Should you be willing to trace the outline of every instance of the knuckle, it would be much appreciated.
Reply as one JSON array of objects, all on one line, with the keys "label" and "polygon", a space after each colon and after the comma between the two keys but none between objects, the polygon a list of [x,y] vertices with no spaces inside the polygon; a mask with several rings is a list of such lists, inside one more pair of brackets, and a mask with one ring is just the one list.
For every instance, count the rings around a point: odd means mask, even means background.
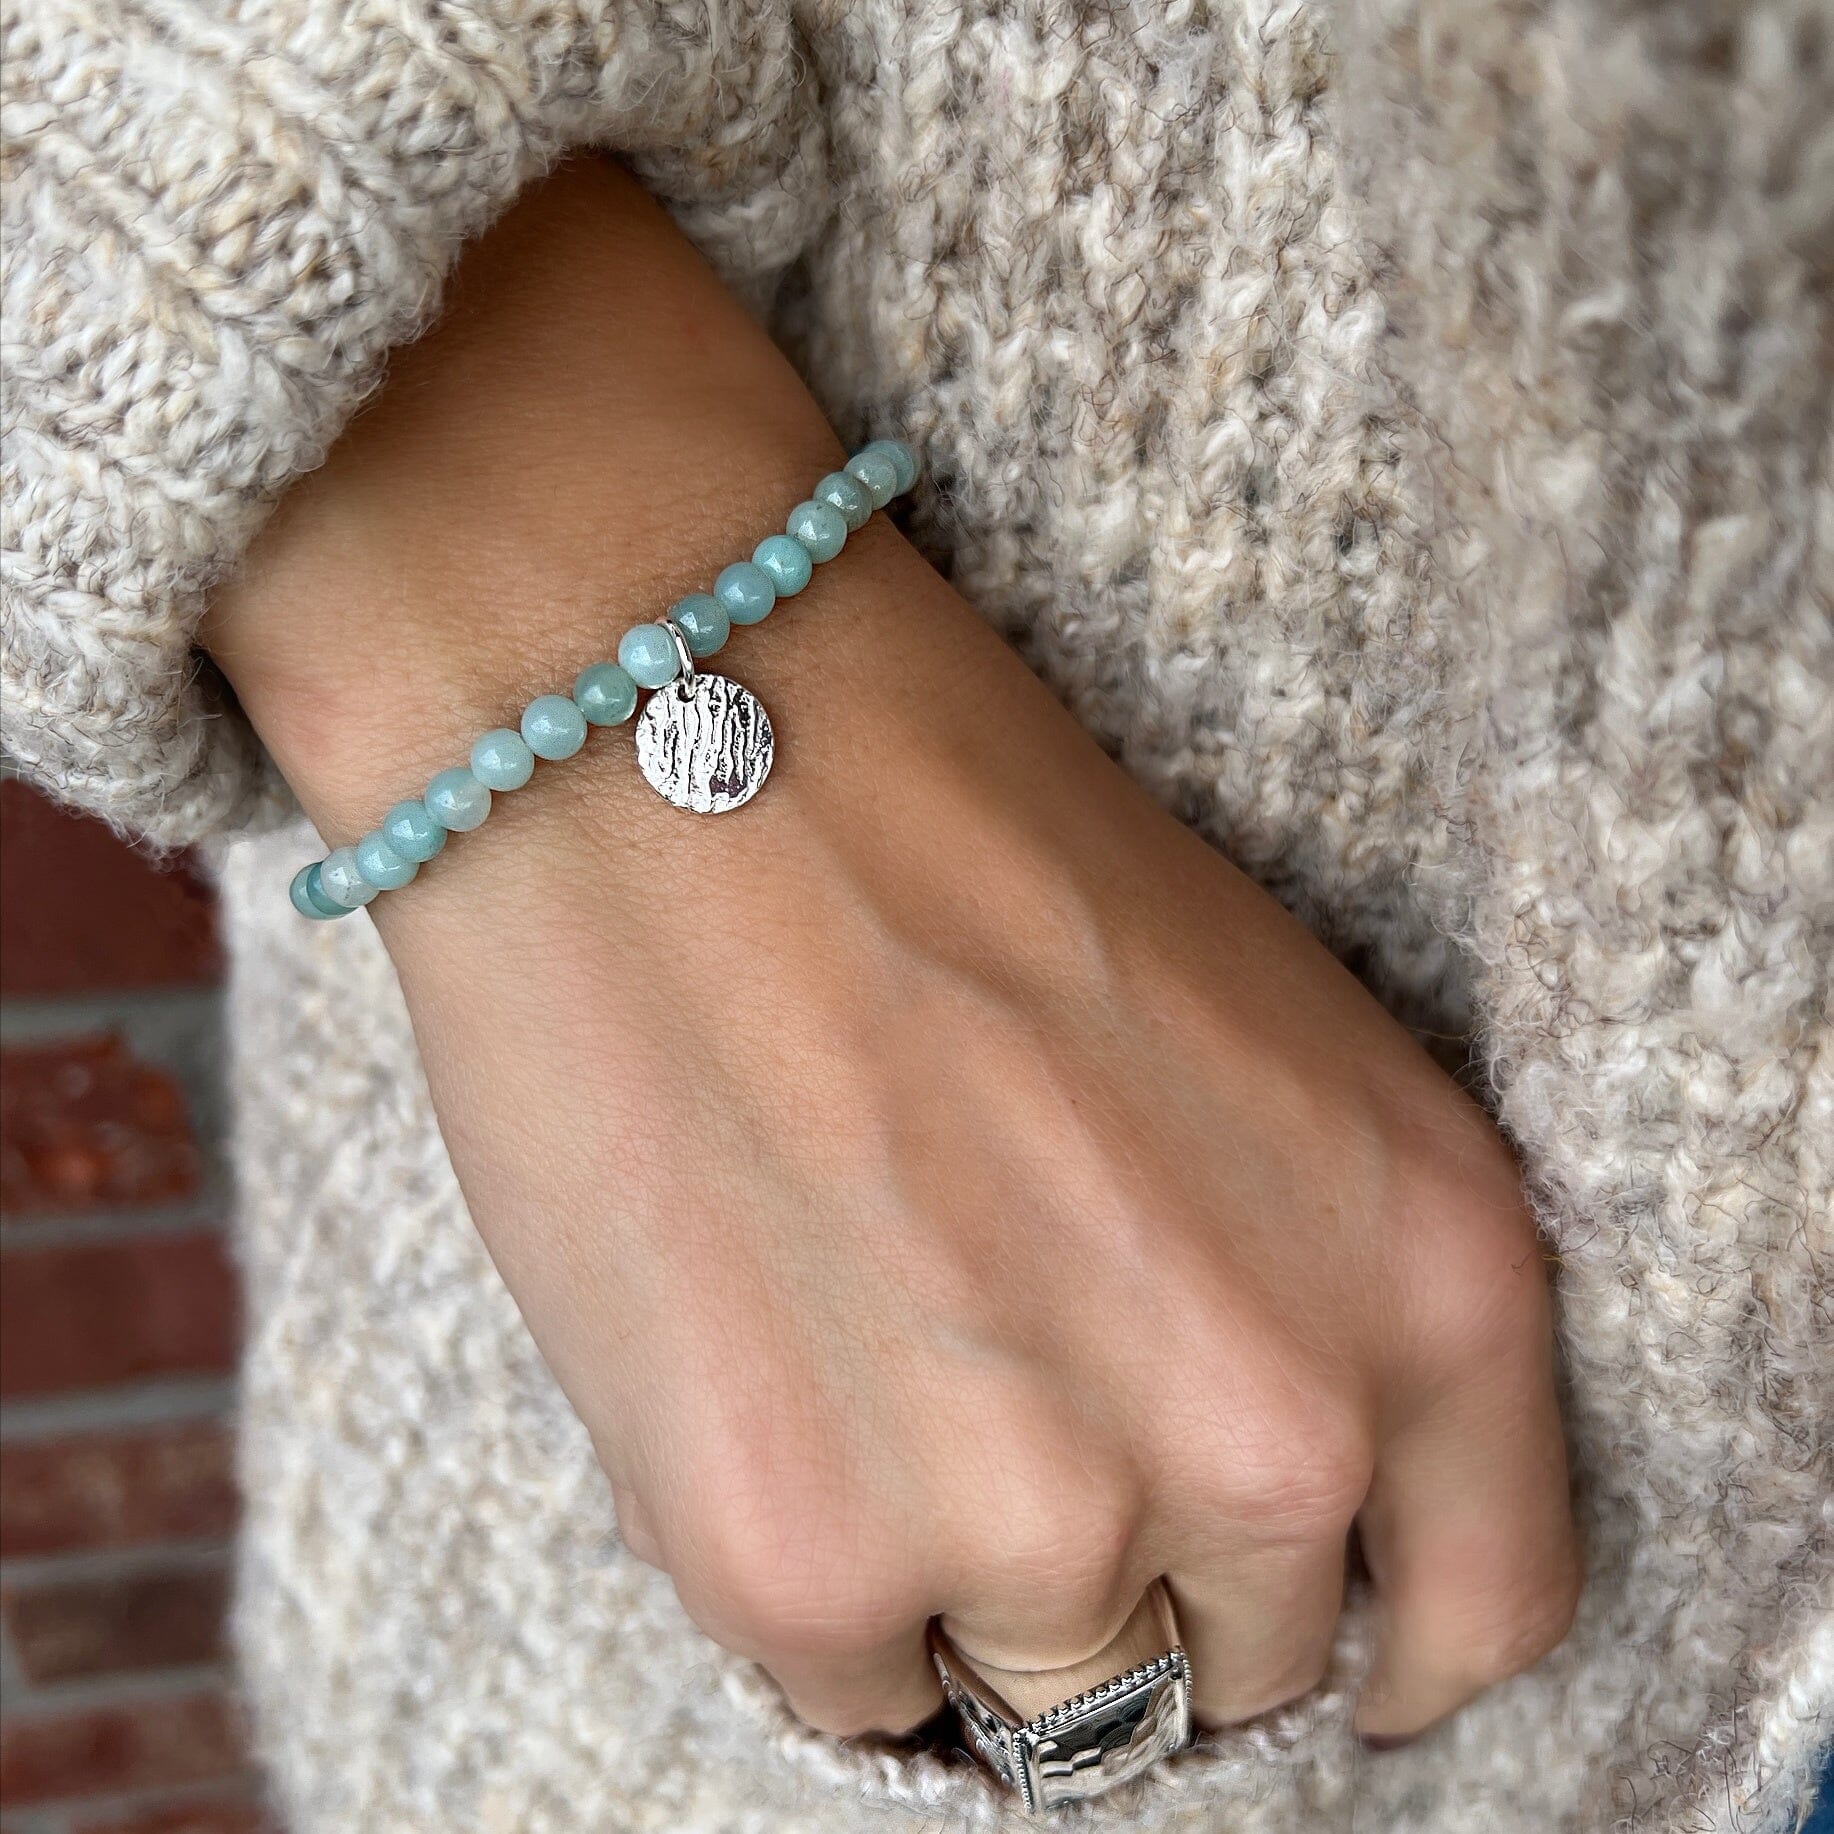
[{"label": "knuckle", "polygon": [[1262,1539],[1277,1544],[1334,1538],[1345,1533],[1366,1497],[1374,1467],[1374,1445],[1368,1427],[1332,1403],[1314,1398],[1265,1414],[1253,1427],[1239,1422],[1227,1436],[1204,1449],[1204,1470],[1196,1476],[1204,1508]]},{"label": "knuckle", "polygon": [[[1082,1486],[1067,1491],[1031,1490],[1019,1495],[1009,1484],[973,1531],[965,1536],[956,1565],[980,1597],[970,1614],[974,1629],[1001,1650],[1000,1658],[1057,1666],[1083,1660],[1109,1642],[1134,1607],[1146,1581],[1131,1570],[1140,1514],[1137,1500],[1124,1486]],[[981,1652],[995,1660],[992,1648]]]},{"label": "knuckle", "polygon": [[907,1617],[862,1588],[843,1583],[829,1589],[792,1580],[786,1584],[767,1578],[727,1607],[725,1617],[738,1639],[716,1638],[739,1650],[761,1656],[816,1661],[842,1660],[865,1656],[880,1648]]},{"label": "knuckle", "polygon": [[1465,1655],[1475,1679],[1483,1685],[1492,1685],[1527,1670],[1564,1641],[1574,1622],[1582,1586],[1576,1561],[1531,1588],[1517,1590],[1469,1634]]},{"label": "knuckle", "polygon": [[1019,1498],[1009,1494],[992,1517],[998,1528],[982,1539],[994,1542],[984,1553],[991,1566],[1015,1584],[1039,1589],[1039,1595],[1087,1603],[1105,1598],[1117,1584],[1133,1540],[1136,1518],[1133,1503],[1118,1487],[1032,1492]]},{"label": "knuckle", "polygon": [[1273,1494],[1262,1501],[1271,1521],[1290,1526],[1306,1538],[1345,1533],[1366,1498],[1374,1466],[1374,1454],[1367,1433],[1335,1417],[1313,1424],[1290,1454]]},{"label": "knuckle", "polygon": [[1025,1422],[1002,1436],[1003,1453],[991,1482],[977,1496],[973,1521],[965,1524],[963,1539],[981,1558],[1018,1577],[1098,1589],[1124,1561],[1138,1520],[1140,1488],[1136,1474],[1124,1464],[1091,1450],[1071,1465],[1062,1446],[1039,1437],[1035,1422]]},{"label": "knuckle", "polygon": [[902,1588],[889,1576],[857,1560],[846,1542],[810,1535],[806,1524],[771,1518],[741,1517],[703,1536],[683,1588],[691,1614],[714,1639],[740,1654],[815,1659],[845,1658],[869,1653],[922,1611],[903,1609]]},{"label": "knuckle", "polygon": [[1320,1686],[1328,1671],[1328,1651],[1311,1649],[1277,1665],[1230,1676],[1215,1684],[1199,1702],[1205,1717],[1219,1724],[1234,1724],[1261,1717],[1297,1701]]},{"label": "knuckle", "polygon": [[1462,1374],[1519,1367],[1544,1354],[1551,1335],[1551,1305],[1542,1248],[1527,1211],[1513,1197],[1508,1207],[1438,1202],[1416,1229],[1413,1281],[1421,1335],[1428,1362],[1434,1369]]},{"label": "knuckle", "polygon": [[1084,1512],[1070,1505],[1011,1524],[1011,1529],[986,1556],[989,1566],[1010,1582],[1026,1588],[1038,1588],[1040,1596],[1082,1605],[1104,1598],[1117,1583],[1132,1537],[1132,1525],[1121,1512],[1094,1505]]}]

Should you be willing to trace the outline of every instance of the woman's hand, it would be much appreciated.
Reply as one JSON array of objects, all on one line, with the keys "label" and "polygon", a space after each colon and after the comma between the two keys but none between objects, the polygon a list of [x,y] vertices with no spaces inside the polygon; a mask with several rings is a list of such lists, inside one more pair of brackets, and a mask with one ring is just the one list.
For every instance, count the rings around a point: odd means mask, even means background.
[{"label": "woman's hand", "polygon": [[[912,1726],[937,1705],[923,1629],[939,1613],[966,1654],[1009,1668],[1057,1668],[1098,1651],[1156,1575],[1169,1575],[1205,1720],[1239,1721],[1307,1690],[1324,1671],[1355,1525],[1382,1601],[1381,1653],[1358,1718],[1366,1737],[1405,1737],[1545,1652],[1568,1626],[1577,1582],[1541,1260],[1509,1157],[1486,1120],[1295,921],[1148,801],[880,517],[810,587],[713,662],[760,693],[780,739],[776,774],[743,814],[707,821],[668,809],[638,780],[621,730],[537,779],[373,912],[401,972],[448,1145],[478,1225],[610,1474],[629,1546],[670,1573],[690,1614],[717,1641],[767,1664],[806,1719],[837,1732]],[[211,620],[210,644],[327,839],[349,841],[533,693],[557,686],[767,531],[839,452],[794,375],[628,179],[588,165],[554,178],[470,257],[456,308],[317,475],[293,495]]]}]

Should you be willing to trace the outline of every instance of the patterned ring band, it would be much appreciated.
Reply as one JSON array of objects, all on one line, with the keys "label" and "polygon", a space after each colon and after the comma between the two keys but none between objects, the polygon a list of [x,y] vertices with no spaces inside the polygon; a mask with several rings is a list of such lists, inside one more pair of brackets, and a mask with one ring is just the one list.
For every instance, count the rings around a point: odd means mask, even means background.
[{"label": "patterned ring band", "polygon": [[[947,1697],[977,1755],[1005,1783],[1017,1791],[1027,1812],[1034,1814],[1099,1795],[1143,1773],[1191,1741],[1191,1668],[1181,1645],[1169,1595],[1162,1582],[1154,1585],[1129,1628],[1150,1615],[1147,1648],[1157,1639],[1161,1650],[1027,1718],[1007,1701],[999,1686],[960,1653],[937,1624],[931,1627],[931,1655]],[[1126,1632],[1109,1650],[1118,1650],[1127,1639]]]}]

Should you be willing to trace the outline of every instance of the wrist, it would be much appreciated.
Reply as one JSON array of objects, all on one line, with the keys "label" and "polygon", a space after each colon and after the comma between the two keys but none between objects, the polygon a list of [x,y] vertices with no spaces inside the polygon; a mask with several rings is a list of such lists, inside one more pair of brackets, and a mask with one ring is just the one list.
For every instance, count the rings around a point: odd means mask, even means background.
[{"label": "wrist", "polygon": [[326,465],[294,487],[206,617],[202,638],[302,802],[334,840],[349,839],[430,768],[459,761],[477,730],[501,723],[536,692],[568,688],[580,667],[607,656],[628,624],[649,619],[755,545],[843,454],[790,367],[644,193],[615,168],[585,160],[538,186],[466,257],[445,316],[428,336],[395,356],[388,390],[349,429]]},{"label": "wrist", "polygon": [[[318,472],[296,487],[212,611],[205,636],[264,740],[329,843],[351,843],[539,693],[567,692],[581,668],[614,654],[617,637],[749,553],[842,451],[793,371],[631,182],[597,167],[558,175],[472,252],[447,319],[397,360],[390,387]],[[960,934],[995,933],[1002,904],[1024,914],[1029,894],[998,892],[1001,875],[1029,856],[1076,859],[1098,818],[1071,786],[1087,773],[1088,745],[1016,659],[878,515],[802,593],[733,637],[711,664],[758,694],[780,735],[768,794],[734,822],[702,822],[663,805],[636,774],[627,729],[596,731],[579,757],[548,768],[406,890],[372,906],[389,939],[457,918],[454,906],[604,849],[642,864],[616,892],[635,934],[682,889],[721,880],[785,898],[789,859],[830,854],[836,879],[861,874],[933,914],[953,900]],[[956,855],[976,829],[1002,838],[982,864]]]},{"label": "wrist", "polygon": [[[231,674],[245,709],[304,806],[334,847],[364,834],[393,801],[419,795],[434,772],[465,763],[473,740],[489,728],[513,727],[536,695],[569,696],[582,669],[616,658],[620,636],[633,625],[660,620],[682,595],[706,591],[722,565],[748,555],[840,457],[820,424],[798,444],[814,459],[757,452],[745,468],[704,469],[705,509],[672,520],[663,503],[694,500],[685,481],[663,476],[660,491],[608,464],[520,478],[469,501],[445,491],[438,521],[421,530],[382,497],[340,490],[335,501],[291,503],[213,622],[213,650]],[[927,569],[880,517],[851,537],[845,554],[761,625],[740,628],[701,666],[745,680],[758,668],[774,679],[790,666],[834,669],[851,646],[847,606],[876,606]],[[581,757],[541,772],[539,783],[498,809],[537,799],[605,753],[630,754],[629,725],[593,730]],[[260,626],[262,639],[238,651],[244,617]],[[506,454],[498,470],[520,469]]]}]

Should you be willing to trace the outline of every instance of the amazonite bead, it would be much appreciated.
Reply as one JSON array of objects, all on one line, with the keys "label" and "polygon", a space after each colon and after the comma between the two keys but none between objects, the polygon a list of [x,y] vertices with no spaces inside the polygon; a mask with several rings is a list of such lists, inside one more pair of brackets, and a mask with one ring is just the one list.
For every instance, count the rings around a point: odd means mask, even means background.
[{"label": "amazonite bead", "polygon": [[849,532],[858,531],[870,518],[874,509],[872,496],[860,481],[844,472],[833,472],[823,477],[812,491],[812,499],[837,509],[843,517]]},{"label": "amazonite bead", "polygon": [[383,818],[379,831],[391,847],[405,860],[421,863],[433,858],[446,844],[446,829],[433,817],[422,802],[410,800],[395,804]]},{"label": "amazonite bead", "polygon": [[638,688],[627,672],[615,663],[604,662],[587,667],[577,678],[573,692],[574,701],[588,722],[601,726],[618,724],[630,717],[636,706]]},{"label": "amazonite bead", "polygon": [[882,455],[890,461],[896,474],[896,494],[908,492],[914,485],[919,468],[914,451],[904,440],[893,438],[882,438],[871,442],[862,450]]},{"label": "amazonite bead", "polygon": [[521,788],[531,779],[534,767],[534,754],[519,734],[505,727],[484,732],[473,744],[470,755],[470,768],[474,777],[489,790],[507,792]]},{"label": "amazonite bead", "polygon": [[680,658],[673,639],[660,623],[647,623],[630,627],[619,641],[618,662],[638,686],[648,689],[658,689],[673,680],[680,671]]},{"label": "amazonite bead", "polygon": [[346,915],[348,911],[327,899],[319,886],[320,864],[315,862],[303,868],[294,876],[288,891],[293,907],[302,915],[316,921],[330,920]]},{"label": "amazonite bead", "polygon": [[715,581],[714,595],[726,610],[732,625],[750,625],[762,621],[770,612],[777,596],[775,587],[769,576],[752,561],[740,561],[725,567]]},{"label": "amazonite bead", "polygon": [[897,470],[890,457],[869,447],[854,455],[846,464],[845,470],[866,488],[876,508],[883,508],[897,493]]},{"label": "amazonite bead", "polygon": [[811,554],[802,544],[786,534],[767,537],[754,549],[753,564],[768,576],[778,597],[793,596],[807,586],[812,576],[813,564]]},{"label": "amazonite bead", "polygon": [[355,846],[356,863],[364,878],[379,890],[397,890],[409,884],[418,873],[418,864],[402,857],[389,843],[379,829],[365,836]]},{"label": "amazonite bead", "polygon": [[692,654],[698,658],[715,654],[725,645],[730,633],[730,620],[726,609],[710,594],[693,594],[678,601],[669,610],[668,617],[682,632]]},{"label": "amazonite bead", "polygon": [[798,505],[785,521],[788,535],[804,548],[813,562],[822,563],[834,559],[845,545],[849,531],[844,516],[835,507],[810,499]]},{"label": "amazonite bead", "polygon": [[445,829],[456,832],[472,831],[482,825],[491,810],[490,790],[465,767],[453,767],[437,774],[430,781],[424,794],[424,806]]},{"label": "amazonite bead", "polygon": [[537,758],[555,761],[573,757],[585,743],[587,728],[586,718],[571,698],[551,694],[538,697],[524,710],[520,723],[521,737]]},{"label": "amazonite bead", "polygon": [[378,894],[378,888],[367,880],[357,864],[354,848],[346,846],[333,850],[319,866],[319,891],[324,900],[346,912],[369,904]]}]

